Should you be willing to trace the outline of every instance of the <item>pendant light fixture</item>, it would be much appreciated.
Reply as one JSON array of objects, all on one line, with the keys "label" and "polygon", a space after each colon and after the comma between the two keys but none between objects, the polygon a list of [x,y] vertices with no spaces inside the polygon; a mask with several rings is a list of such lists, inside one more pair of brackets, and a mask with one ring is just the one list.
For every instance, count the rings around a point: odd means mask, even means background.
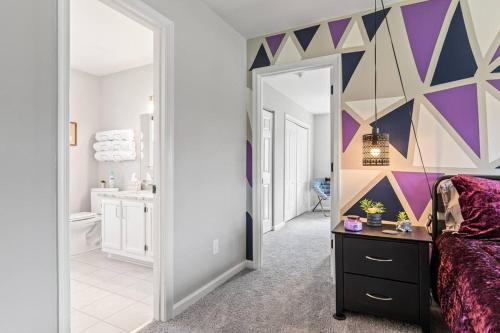
[{"label": "pendant light fixture", "polygon": [[371,133],[363,135],[363,166],[387,166],[390,164],[389,153],[389,133],[380,133],[378,126],[377,101],[377,23],[377,0],[374,0],[374,15],[373,22],[375,34],[374,38],[374,108],[375,120],[373,124]]}]

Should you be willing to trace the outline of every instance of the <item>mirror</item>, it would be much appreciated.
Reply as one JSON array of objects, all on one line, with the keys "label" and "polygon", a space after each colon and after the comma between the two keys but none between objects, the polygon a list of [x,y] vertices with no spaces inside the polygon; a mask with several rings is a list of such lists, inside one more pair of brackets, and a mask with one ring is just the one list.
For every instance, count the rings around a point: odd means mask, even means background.
[{"label": "mirror", "polygon": [[147,186],[152,185],[153,181],[154,173],[154,119],[153,114],[142,114],[140,117],[141,126],[140,161],[140,170],[141,180],[143,184]]}]

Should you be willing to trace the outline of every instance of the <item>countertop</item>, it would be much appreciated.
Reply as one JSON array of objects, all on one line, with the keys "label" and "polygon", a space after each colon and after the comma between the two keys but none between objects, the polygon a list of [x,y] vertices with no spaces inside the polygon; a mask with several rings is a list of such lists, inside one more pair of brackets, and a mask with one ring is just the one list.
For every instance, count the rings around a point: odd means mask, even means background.
[{"label": "countertop", "polygon": [[107,192],[99,193],[99,196],[109,198],[132,200],[151,201],[155,198],[154,197],[153,193],[150,191],[140,190],[142,191],[121,191]]}]

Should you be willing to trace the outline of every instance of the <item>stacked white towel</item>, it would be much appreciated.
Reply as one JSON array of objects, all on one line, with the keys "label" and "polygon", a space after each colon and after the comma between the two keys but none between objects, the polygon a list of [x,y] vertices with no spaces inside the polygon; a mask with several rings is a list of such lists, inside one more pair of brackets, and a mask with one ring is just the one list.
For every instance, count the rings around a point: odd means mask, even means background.
[{"label": "stacked white towel", "polygon": [[127,129],[123,130],[116,130],[104,131],[96,133],[95,137],[97,141],[111,141],[116,140],[133,141],[134,139],[134,131],[131,129]]},{"label": "stacked white towel", "polygon": [[136,152],[134,151],[97,151],[94,156],[97,161],[106,162],[115,162],[132,161],[136,159]]},{"label": "stacked white towel", "polygon": [[94,143],[93,147],[97,152],[102,151],[135,151],[135,142],[133,141],[115,140],[111,141],[102,141]]},{"label": "stacked white towel", "polygon": [[98,161],[107,162],[113,162],[132,161],[136,159],[136,145],[134,131],[131,129],[126,129],[124,130],[113,130],[100,132],[96,133],[95,137],[97,141],[93,146],[96,152],[94,156]]}]

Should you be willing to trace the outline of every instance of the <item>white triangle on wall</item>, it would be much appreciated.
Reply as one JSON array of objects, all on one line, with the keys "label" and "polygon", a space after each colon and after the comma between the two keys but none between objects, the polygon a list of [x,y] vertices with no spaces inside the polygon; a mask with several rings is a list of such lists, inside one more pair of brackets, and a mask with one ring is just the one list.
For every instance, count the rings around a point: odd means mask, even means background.
[{"label": "white triangle on wall", "polygon": [[484,57],[495,39],[497,34],[500,30],[500,19],[499,15],[500,11],[500,0],[468,0],[467,2],[471,15],[475,33],[483,58]]},{"label": "white triangle on wall", "polygon": [[[353,111],[366,121],[369,118],[374,115],[374,108],[375,104],[374,99],[369,99],[365,100],[345,102]],[[377,109],[379,112],[383,110],[404,98],[402,95],[397,97],[381,98],[377,98]]]},{"label": "white triangle on wall", "polygon": [[341,48],[347,48],[363,46],[364,42],[361,33],[358,23],[355,21],[347,36],[346,36],[344,41],[341,45]]},{"label": "white triangle on wall", "polygon": [[276,64],[283,64],[296,62],[301,60],[301,55],[291,38],[292,37],[288,36],[287,39],[280,52],[275,63]]},{"label": "white triangle on wall", "polygon": [[492,162],[500,158],[500,101],[486,91],[486,103],[487,125],[488,147],[489,158],[489,162]]},{"label": "white triangle on wall", "polygon": [[[420,107],[417,132],[417,136],[422,153],[424,164],[429,167],[456,168],[476,168],[476,166],[455,140],[451,136],[447,131],[422,103]],[[422,166],[417,148],[415,145],[413,166]]]},{"label": "white triangle on wall", "polygon": [[347,169],[343,169],[340,171],[341,175],[341,207],[343,207],[357,195],[375,179],[380,173],[379,171],[375,170],[369,170]]}]

